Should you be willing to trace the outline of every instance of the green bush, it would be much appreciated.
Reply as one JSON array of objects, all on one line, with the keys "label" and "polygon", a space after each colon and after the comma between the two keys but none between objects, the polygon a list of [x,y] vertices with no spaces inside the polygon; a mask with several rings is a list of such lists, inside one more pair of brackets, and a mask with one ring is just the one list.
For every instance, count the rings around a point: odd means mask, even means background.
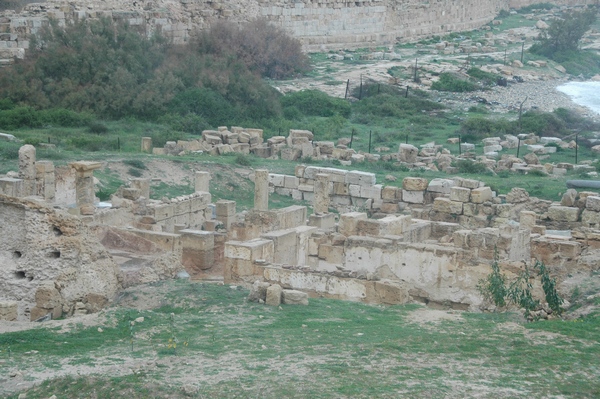
[{"label": "green bush", "polygon": [[247,155],[239,153],[238,152],[235,158],[235,164],[242,166],[251,166],[252,162],[250,157]]},{"label": "green bush", "polygon": [[459,173],[474,174],[484,174],[488,172],[486,164],[481,163],[472,161],[467,159],[458,160],[455,165],[458,169]]},{"label": "green bush", "polygon": [[126,159],[128,160],[123,160],[123,163],[134,168],[146,170],[147,168],[145,164],[142,160],[138,159]]},{"label": "green bush", "polygon": [[113,151],[117,149],[117,140],[110,140],[102,136],[93,135],[87,134],[81,134],[69,138],[65,140],[65,145],[67,149],[72,150],[88,151],[92,152],[103,151]]},{"label": "green bush", "polygon": [[559,137],[565,132],[566,126],[564,122],[556,114],[537,111],[527,111],[522,115],[521,122],[521,131],[528,133],[532,132],[544,136],[554,136]]},{"label": "green bush", "polygon": [[[281,98],[281,103],[285,114],[296,114],[299,112],[305,116],[315,116],[328,117],[336,115],[340,115],[347,118],[351,115],[351,106],[347,101],[339,98],[332,97],[318,90],[303,90],[297,92],[291,93]],[[292,109],[289,111],[285,110]]]},{"label": "green bush", "polygon": [[467,70],[467,74],[473,78],[476,79],[481,83],[486,86],[492,86],[497,84],[497,82],[501,77],[500,75],[483,71],[478,68],[474,67]]},{"label": "green bush", "polygon": [[478,85],[463,79],[459,78],[454,75],[450,73],[445,72],[445,73],[440,74],[439,80],[433,83],[431,87],[433,90],[453,92],[466,92],[479,90],[482,88]]},{"label": "green bush", "polygon": [[129,168],[128,172],[129,174],[130,175],[136,177],[141,177],[142,175],[142,171],[138,169],[134,168]]},{"label": "green bush", "polygon": [[515,126],[509,121],[503,118],[499,119],[493,119],[476,116],[467,119],[461,123],[459,131],[462,141],[475,143],[478,142],[484,138],[489,137],[506,134],[511,134],[515,132]]},{"label": "green bush", "polygon": [[88,129],[90,133],[97,134],[104,134],[108,132],[109,131],[108,127],[104,124],[99,122],[94,122],[89,125]]},{"label": "green bush", "polygon": [[[254,21],[240,27],[224,23],[200,34],[184,45],[173,45],[158,34],[149,38],[136,32],[135,28],[107,19],[91,20],[87,19],[62,27],[52,20],[39,31],[39,45],[33,45],[26,58],[0,70],[0,112],[0,127],[7,129],[48,125],[63,126],[83,126],[92,120],[70,112],[91,112],[98,116],[114,119],[132,117],[148,120],[156,120],[169,113],[182,119],[170,118],[173,129],[196,133],[209,126],[246,122],[257,123],[263,120],[281,117],[280,94],[261,77],[283,78],[303,72],[308,66],[307,57],[301,50],[299,42],[279,29],[262,21]],[[34,115],[33,109],[46,109],[57,107],[63,110]],[[14,104],[25,104],[33,108],[14,107]]]},{"label": "green bush", "polygon": [[22,145],[18,143],[14,143],[10,142],[6,143],[3,142],[0,146],[0,159],[9,160],[13,160],[18,159],[19,155],[19,150],[21,146]]}]

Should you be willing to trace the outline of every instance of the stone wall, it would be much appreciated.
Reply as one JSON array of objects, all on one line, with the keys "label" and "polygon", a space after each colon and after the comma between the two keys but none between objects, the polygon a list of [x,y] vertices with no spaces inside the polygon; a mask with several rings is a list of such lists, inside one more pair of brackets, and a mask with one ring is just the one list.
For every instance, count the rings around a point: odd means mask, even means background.
[{"label": "stone wall", "polygon": [[120,286],[118,282],[118,269],[112,258],[89,229],[76,217],[36,202],[0,195],[0,218],[2,222],[0,238],[0,301],[11,301],[17,304],[17,320],[34,320],[51,314],[53,318],[68,315],[98,311],[113,298]]},{"label": "stone wall", "polygon": [[[224,19],[237,23],[260,17],[264,18],[288,31],[302,42],[306,50],[312,51],[319,50],[388,45],[425,36],[474,29],[492,20],[501,9],[525,6],[539,2],[535,0],[439,0],[428,2],[413,0],[365,0],[349,2],[340,0],[302,1],[279,1],[261,2],[254,0],[190,1],[158,0],[154,1],[140,0],[135,2],[116,0],[99,2],[86,0],[82,1],[49,0],[44,2],[27,5],[21,13],[7,11],[0,14],[0,60],[6,64],[14,58],[23,58],[26,50],[29,46],[29,34],[35,34],[51,18],[56,18],[60,25],[85,18],[106,17],[126,22],[144,34],[150,35],[157,31],[173,39],[175,43],[182,43],[188,40],[194,30],[207,28],[216,21]],[[591,4],[594,0],[556,0],[556,4],[562,5]]]}]

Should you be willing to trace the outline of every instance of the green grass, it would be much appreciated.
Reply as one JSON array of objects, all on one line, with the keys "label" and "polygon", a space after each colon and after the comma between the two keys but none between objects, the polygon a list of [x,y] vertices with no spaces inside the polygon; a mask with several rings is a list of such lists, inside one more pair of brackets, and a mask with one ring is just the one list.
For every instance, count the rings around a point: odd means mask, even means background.
[{"label": "green grass", "polygon": [[[554,320],[526,324],[515,314],[482,314],[449,312],[456,316],[452,320],[417,323],[412,315],[420,305],[376,306],[336,300],[311,299],[308,307],[282,305],[281,309],[246,302],[247,291],[237,288],[179,281],[157,283],[150,287],[161,300],[158,308],[141,311],[125,308],[110,308],[99,326],[77,326],[69,331],[40,327],[31,330],[0,335],[0,348],[11,347],[10,361],[0,362],[1,379],[8,378],[8,371],[15,363],[27,375],[35,375],[34,369],[42,358],[56,376],[64,362],[77,367],[90,367],[91,376],[57,377],[26,391],[28,398],[45,398],[60,392],[61,398],[96,397],[150,397],[184,397],[181,387],[188,383],[198,387],[197,397],[313,397],[317,398],[474,397],[525,397],[540,398],[558,396],[594,397],[600,394],[599,371],[600,346],[597,340],[600,324],[597,314],[573,321]],[[134,326],[133,352],[130,343],[129,321],[140,316],[146,319]],[[175,335],[180,343],[176,349],[168,348],[168,338]],[[127,365],[125,373],[113,370],[120,365]],[[172,329],[169,319],[172,312],[175,322]]]}]

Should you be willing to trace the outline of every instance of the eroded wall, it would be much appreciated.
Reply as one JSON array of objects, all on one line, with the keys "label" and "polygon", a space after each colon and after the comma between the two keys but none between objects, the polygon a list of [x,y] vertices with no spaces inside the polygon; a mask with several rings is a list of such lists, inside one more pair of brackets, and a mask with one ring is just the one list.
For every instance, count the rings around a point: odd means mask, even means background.
[{"label": "eroded wall", "polygon": [[[425,36],[474,29],[492,20],[501,9],[516,8],[540,2],[535,0],[437,0],[425,2],[416,0],[372,0],[350,1],[338,0],[268,1],[246,0],[200,1],[184,0],[131,1],[117,0],[99,2],[86,0],[72,1],[51,0],[27,5],[21,13],[7,12],[0,14],[0,60],[5,63],[14,58],[23,58],[29,44],[28,35],[36,33],[51,18],[57,19],[60,25],[85,18],[106,17],[127,22],[141,33],[150,35],[158,31],[180,44],[187,41],[194,30],[206,28],[220,19],[238,23],[262,17],[281,27],[300,40],[308,51],[388,45]],[[565,5],[593,4],[594,0],[556,0],[554,4]]]},{"label": "eroded wall", "polygon": [[84,313],[98,311],[111,300],[119,288],[118,269],[114,261],[95,236],[77,217],[45,206],[37,202],[0,195],[0,219],[1,223],[0,246],[0,300],[17,302],[17,316],[19,320],[35,320],[51,313],[53,318],[76,313]]}]

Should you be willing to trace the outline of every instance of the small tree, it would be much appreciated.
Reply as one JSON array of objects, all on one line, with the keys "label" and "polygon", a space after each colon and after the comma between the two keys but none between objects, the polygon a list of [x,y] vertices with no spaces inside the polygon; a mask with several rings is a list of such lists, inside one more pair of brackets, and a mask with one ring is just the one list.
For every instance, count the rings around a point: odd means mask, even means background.
[{"label": "small tree", "polygon": [[593,7],[579,11],[571,11],[564,13],[562,17],[554,19],[550,24],[548,29],[542,31],[538,38],[538,42],[529,50],[533,53],[543,55],[553,59],[558,53],[573,51],[579,49],[579,43],[584,34],[588,31],[597,18],[597,8]]}]

